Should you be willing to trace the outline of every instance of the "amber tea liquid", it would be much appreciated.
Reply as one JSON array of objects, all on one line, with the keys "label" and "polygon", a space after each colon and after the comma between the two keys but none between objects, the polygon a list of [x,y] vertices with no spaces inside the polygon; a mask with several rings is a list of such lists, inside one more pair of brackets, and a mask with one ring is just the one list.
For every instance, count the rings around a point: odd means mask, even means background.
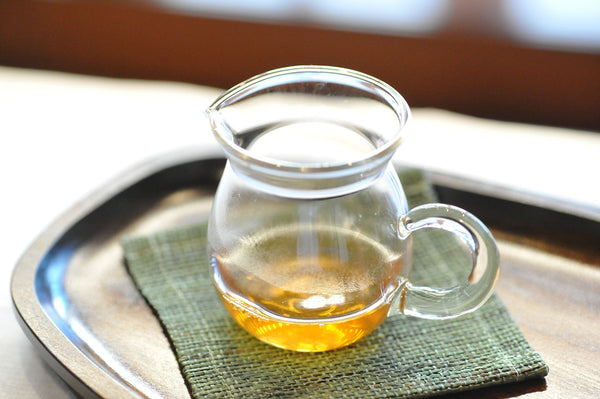
[{"label": "amber tea liquid", "polygon": [[261,340],[277,347],[299,351],[325,351],[349,345],[373,331],[387,316],[392,295],[399,286],[404,265],[401,256],[390,251],[377,242],[351,230],[310,226],[284,226],[247,235],[234,247],[223,253],[213,253],[213,278],[225,308],[242,327]]}]

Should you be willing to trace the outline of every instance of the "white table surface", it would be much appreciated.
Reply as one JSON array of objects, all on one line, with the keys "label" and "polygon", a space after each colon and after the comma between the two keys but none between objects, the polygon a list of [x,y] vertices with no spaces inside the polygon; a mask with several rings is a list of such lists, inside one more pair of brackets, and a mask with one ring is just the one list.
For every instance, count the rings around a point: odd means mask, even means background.
[{"label": "white table surface", "polygon": [[[9,283],[12,270],[21,255],[36,236],[54,219],[86,195],[123,171],[151,157],[193,146],[216,145],[201,112],[222,90],[175,83],[118,80],[0,67],[0,180],[2,187],[0,214],[0,351],[0,398],[74,398],[74,394],[40,359],[18,325],[12,309]],[[482,120],[437,110],[420,109],[413,112],[409,138],[398,152],[397,159],[407,164],[490,182],[494,185],[553,198],[592,210],[600,209],[600,186],[595,172],[600,171],[600,134],[578,131]]]}]

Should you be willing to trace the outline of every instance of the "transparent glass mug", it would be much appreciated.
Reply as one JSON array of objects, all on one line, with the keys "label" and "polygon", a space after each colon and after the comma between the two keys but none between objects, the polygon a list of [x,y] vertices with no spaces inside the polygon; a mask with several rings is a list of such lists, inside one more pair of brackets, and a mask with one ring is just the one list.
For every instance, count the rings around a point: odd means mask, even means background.
[{"label": "transparent glass mug", "polygon": [[[254,77],[225,92],[206,111],[212,129],[228,160],[215,196],[208,229],[208,250],[214,284],[227,311],[247,331],[263,341],[278,347],[300,351],[325,351],[349,345],[371,332],[389,316],[400,314],[432,319],[452,318],[478,309],[490,296],[498,274],[498,251],[492,235],[480,221],[464,210],[444,204],[428,204],[409,210],[401,184],[390,160],[401,141],[410,112],[405,100],[391,87],[380,80],[356,71],[326,66],[297,66],[274,70]],[[455,287],[442,289],[412,285],[408,279],[412,261],[412,232],[424,228],[442,229],[457,236],[468,247],[472,260],[471,276]]]}]

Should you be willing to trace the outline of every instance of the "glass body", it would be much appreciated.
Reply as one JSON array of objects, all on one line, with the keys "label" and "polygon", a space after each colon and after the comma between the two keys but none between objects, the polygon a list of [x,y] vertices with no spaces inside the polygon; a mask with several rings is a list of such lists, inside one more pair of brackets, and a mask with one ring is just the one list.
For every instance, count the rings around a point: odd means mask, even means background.
[{"label": "glass body", "polygon": [[[226,309],[243,328],[263,341],[282,348],[303,351],[324,351],[348,345],[368,334],[390,315],[404,313],[427,318],[455,317],[476,309],[489,297],[497,275],[497,252],[493,239],[485,227],[468,212],[447,205],[435,204],[409,210],[402,187],[390,159],[403,138],[404,127],[409,117],[409,109],[403,98],[390,86],[368,75],[340,68],[316,66],[299,66],[276,70],[255,77],[231,89],[216,100],[206,112],[214,133],[226,154],[228,161],[215,196],[208,229],[208,251],[214,284]],[[471,250],[475,278],[451,289],[439,290],[412,286],[408,279],[412,262],[411,232],[426,227],[441,228],[459,236]]]}]

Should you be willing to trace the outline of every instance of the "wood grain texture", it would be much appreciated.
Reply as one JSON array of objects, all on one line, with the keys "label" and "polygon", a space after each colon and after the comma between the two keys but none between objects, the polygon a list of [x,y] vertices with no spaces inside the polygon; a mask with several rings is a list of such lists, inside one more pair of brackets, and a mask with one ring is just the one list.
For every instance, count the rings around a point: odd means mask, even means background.
[{"label": "wood grain texture", "polygon": [[449,399],[472,399],[479,398],[502,399],[508,398],[557,399],[561,398],[587,399],[600,398],[600,268],[502,239],[499,243],[502,268],[496,291],[530,344],[542,357],[549,367],[549,375],[544,379],[532,380],[452,395],[444,396]]},{"label": "wood grain texture", "polygon": [[600,396],[600,268],[580,263],[515,244],[503,242],[500,247],[502,258],[502,273],[497,288],[498,293],[518,325],[534,349],[538,351],[549,366],[550,371],[542,391],[532,393],[525,397],[544,398],[595,398]]}]

